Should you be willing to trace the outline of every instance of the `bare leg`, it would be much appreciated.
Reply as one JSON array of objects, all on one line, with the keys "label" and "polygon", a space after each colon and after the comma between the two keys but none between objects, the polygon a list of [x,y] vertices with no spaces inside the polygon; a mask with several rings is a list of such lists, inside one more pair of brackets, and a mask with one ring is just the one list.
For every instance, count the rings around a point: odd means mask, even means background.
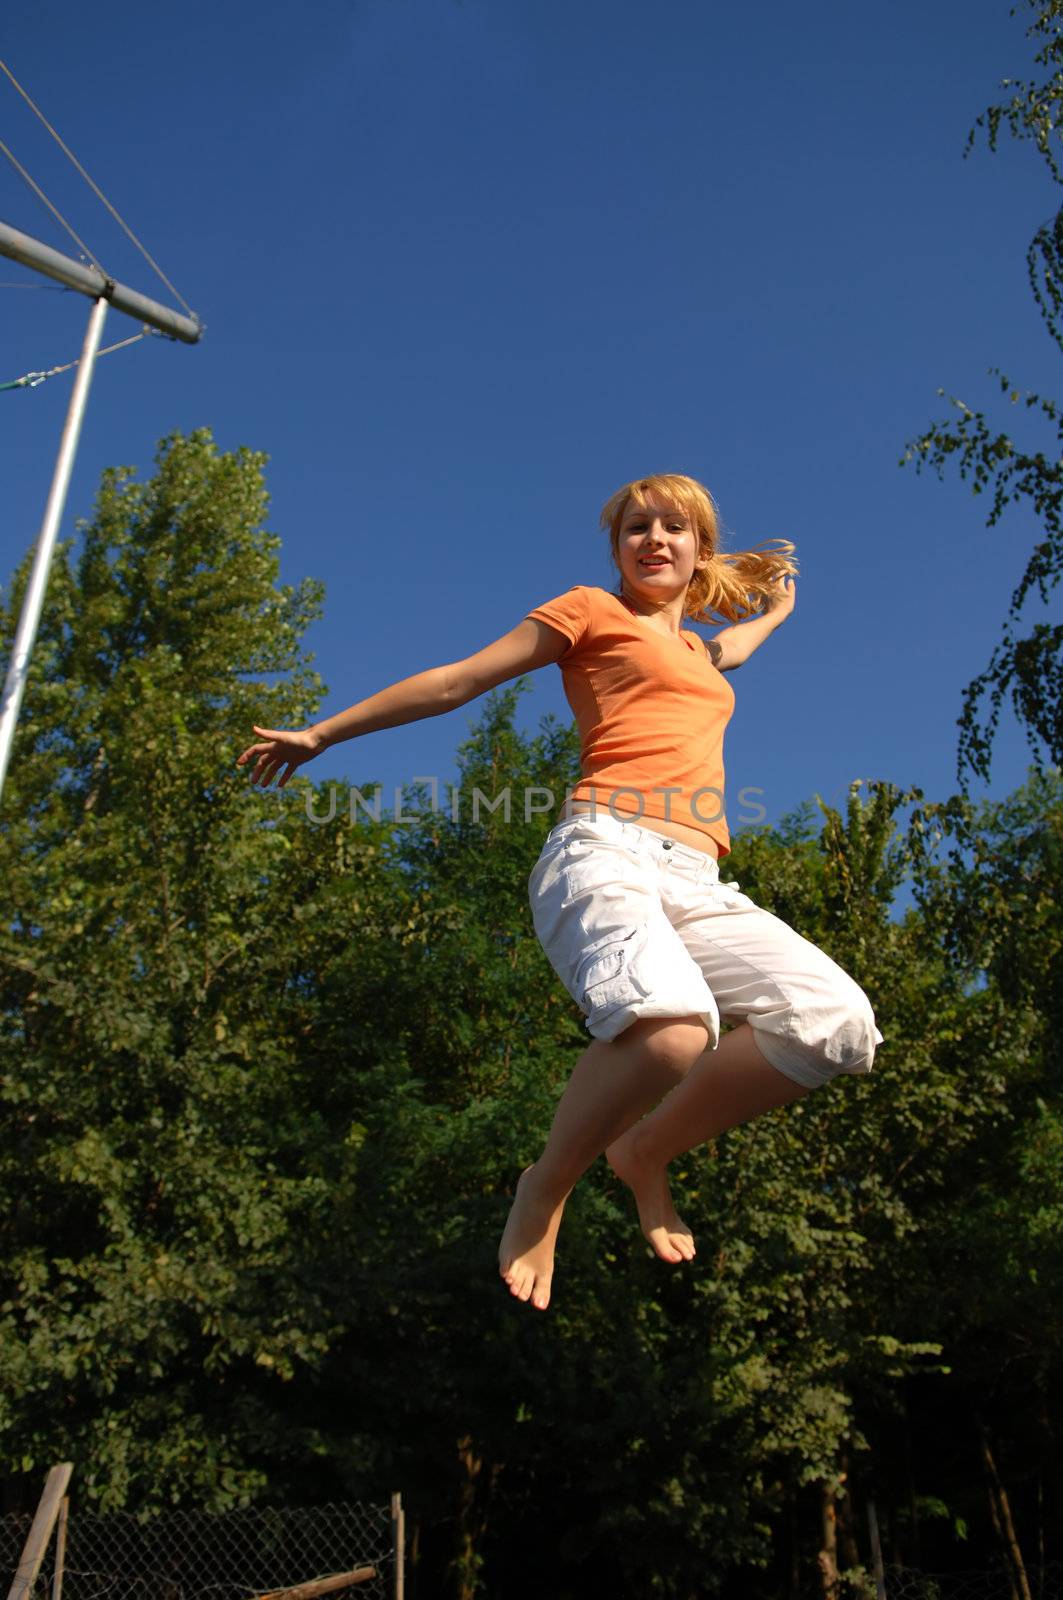
[{"label": "bare leg", "polygon": [[500,1272],[514,1296],[544,1310],[549,1302],[555,1244],[565,1201],[578,1179],[599,1154],[662,1097],[704,1051],[707,1030],[698,1018],[666,1019],[638,1020],[613,1042],[594,1041],[578,1061],[556,1111],[543,1155],[521,1176],[499,1251]]},{"label": "bare leg", "polygon": [[612,1169],[631,1187],[637,1200],[641,1227],[660,1255],[677,1221],[667,1182],[667,1166],[674,1157],[768,1110],[793,1102],[809,1091],[769,1065],[756,1043],[753,1028],[744,1022],[725,1035],[715,1050],[705,1052],[690,1072],[647,1117],[630,1128],[606,1152]]}]

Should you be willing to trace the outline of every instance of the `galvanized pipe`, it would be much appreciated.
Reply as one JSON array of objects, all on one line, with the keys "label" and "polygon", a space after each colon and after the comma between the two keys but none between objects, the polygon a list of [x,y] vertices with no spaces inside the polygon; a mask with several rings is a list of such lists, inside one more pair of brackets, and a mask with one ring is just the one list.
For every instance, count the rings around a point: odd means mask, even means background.
[{"label": "galvanized pipe", "polygon": [[0,794],[3,789],[17,719],[28,675],[29,663],[43,605],[56,536],[65,503],[93,371],[107,309],[107,300],[101,297],[95,301],[91,311],[73,387],[29,582],[26,590],[0,706]]},{"label": "galvanized pipe", "polygon": [[117,309],[162,332],[190,344],[198,342],[204,329],[200,323],[140,294],[108,277],[94,267],[65,256],[44,243],[0,221],[0,253],[93,298],[107,300]]}]

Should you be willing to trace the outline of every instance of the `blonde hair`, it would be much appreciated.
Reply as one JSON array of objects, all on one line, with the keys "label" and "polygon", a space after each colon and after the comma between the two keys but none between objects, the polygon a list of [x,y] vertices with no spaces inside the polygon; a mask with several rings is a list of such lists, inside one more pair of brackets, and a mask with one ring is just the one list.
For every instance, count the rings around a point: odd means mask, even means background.
[{"label": "blonde hair", "polygon": [[761,612],[773,596],[772,584],[780,575],[797,575],[793,543],[783,539],[771,540],[745,552],[724,552],[720,550],[719,516],[710,492],[699,482],[683,474],[656,474],[629,482],[610,497],[601,511],[601,526],[609,531],[613,561],[619,572],[618,543],[621,524],[630,502],[643,507],[651,499],[687,516],[698,538],[698,559],[706,559],[706,565],[694,571],[684,599],[684,615],[696,621],[742,621]]}]

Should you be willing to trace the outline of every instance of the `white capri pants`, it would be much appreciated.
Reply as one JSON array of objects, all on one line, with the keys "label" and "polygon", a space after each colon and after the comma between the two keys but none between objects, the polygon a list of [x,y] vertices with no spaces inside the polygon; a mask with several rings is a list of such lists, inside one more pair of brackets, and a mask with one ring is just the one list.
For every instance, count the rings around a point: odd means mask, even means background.
[{"label": "white capri pants", "polygon": [[721,1020],[751,1023],[758,1046],[770,1064],[796,1082],[812,1089],[841,1073],[870,1073],[876,1045],[882,1042],[869,1001],[857,984],[816,946],[720,878],[717,859],[641,826],[608,816],[579,816],[554,827],[528,880],[534,927],[550,963],[585,1015],[587,1028],[596,1039],[612,1041],[637,1018],[700,1016],[708,1029],[711,1047],[717,1047]]}]

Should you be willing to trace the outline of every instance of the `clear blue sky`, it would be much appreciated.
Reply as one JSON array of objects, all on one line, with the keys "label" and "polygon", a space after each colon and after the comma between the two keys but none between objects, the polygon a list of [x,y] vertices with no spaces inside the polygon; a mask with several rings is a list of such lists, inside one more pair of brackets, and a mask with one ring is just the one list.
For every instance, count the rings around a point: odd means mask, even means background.
[{"label": "clear blue sky", "polygon": [[[854,777],[883,777],[950,794],[962,687],[986,663],[1032,535],[1018,516],[990,535],[970,491],[898,468],[905,441],[946,409],[938,385],[977,405],[990,396],[989,366],[1053,393],[1056,358],[1026,289],[1024,248],[1057,197],[1029,148],[962,156],[967,130],[1002,78],[1027,71],[1032,50],[1004,0],[737,6],[706,0],[312,0],[298,8],[271,0],[194,0],[170,9],[115,0],[105,14],[57,0],[14,0],[6,15],[1,53],[209,326],[199,349],[147,341],[100,363],[65,523],[88,513],[101,468],[123,462],[148,472],[156,440],[170,429],[209,425],[223,448],[245,444],[270,453],[271,527],[284,538],[283,576],[323,578],[328,606],[311,639],[332,712],[413,671],[472,652],[571,583],[612,583],[597,509],[618,483],[651,470],[686,470],[713,488],[734,549],[777,535],[795,540],[803,566],[795,616],[732,681],[739,701],[728,739],[728,788],[759,786],[771,821],[816,792],[837,803]],[[5,500],[0,559],[5,578],[36,532],[71,379],[58,377],[37,391],[0,395]],[[5,82],[0,83],[0,132],[114,275],[154,295],[164,292]],[[473,708],[328,752],[317,772],[392,785],[426,773],[448,779]],[[4,380],[76,355],[89,303],[72,294],[0,290]],[[0,163],[0,216],[62,248],[66,240],[4,161]],[[1026,747],[1009,722],[998,745],[993,793],[1022,780]],[[554,667],[524,700],[523,724],[566,708]],[[0,282],[33,282],[32,274],[0,261]],[[111,312],[105,339],[136,330]]]}]

